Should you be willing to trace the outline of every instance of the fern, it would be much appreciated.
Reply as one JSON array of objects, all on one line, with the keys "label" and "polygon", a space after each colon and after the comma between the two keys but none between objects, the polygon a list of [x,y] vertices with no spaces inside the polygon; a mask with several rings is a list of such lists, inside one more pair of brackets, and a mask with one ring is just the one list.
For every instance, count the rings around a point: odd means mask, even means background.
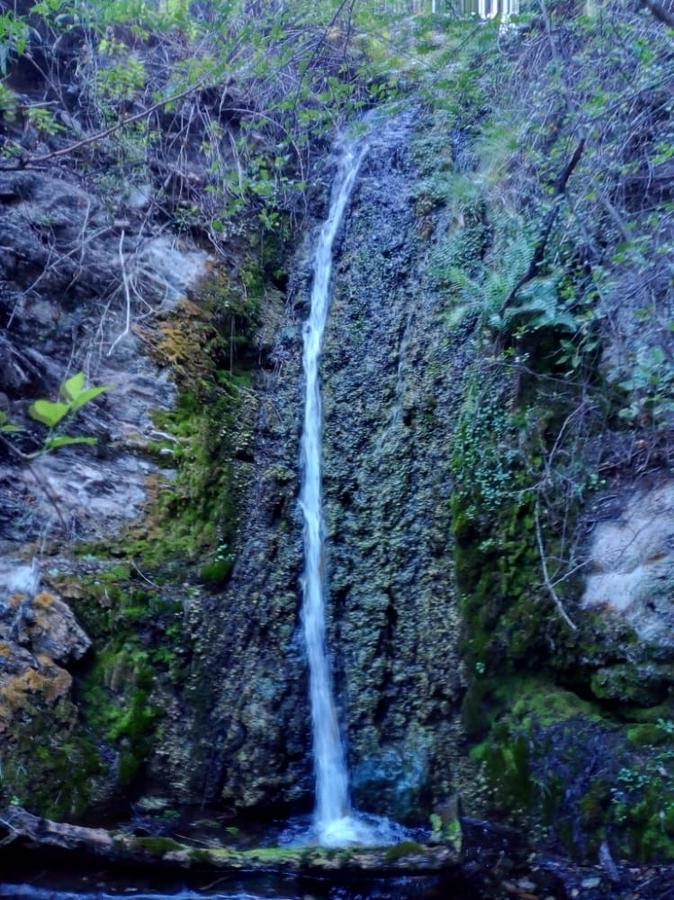
[{"label": "fern", "polygon": [[512,301],[506,305],[514,290],[528,270],[534,249],[532,241],[518,221],[510,221],[497,235],[496,245],[491,252],[491,267],[482,266],[481,277],[472,277],[459,265],[450,266],[446,274],[447,280],[459,304],[445,320],[449,327],[454,327],[471,314],[479,316],[482,327],[502,332],[525,331],[532,332],[544,328],[574,333],[579,329],[579,321],[559,302],[559,276],[534,279],[523,286]]},{"label": "fern", "polygon": [[560,306],[558,290],[559,278],[555,277],[535,279],[522,288],[515,302],[505,312],[505,322],[509,327],[518,323],[529,331],[533,331],[545,328],[574,332],[578,330],[579,324],[573,315]]}]

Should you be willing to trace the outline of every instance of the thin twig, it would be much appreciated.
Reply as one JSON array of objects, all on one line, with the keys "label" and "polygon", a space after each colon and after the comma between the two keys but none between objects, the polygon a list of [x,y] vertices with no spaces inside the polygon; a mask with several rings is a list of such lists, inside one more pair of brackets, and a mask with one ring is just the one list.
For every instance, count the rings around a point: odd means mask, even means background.
[{"label": "thin twig", "polygon": [[126,232],[122,230],[119,243],[119,254],[122,278],[126,302],[126,319],[124,331],[115,339],[108,352],[108,357],[110,357],[118,343],[126,336],[130,333],[131,323],[131,295],[129,285],[129,281],[125,265],[123,249],[123,244]]},{"label": "thin twig", "polygon": [[553,203],[544,220],[542,230],[534,249],[527,272],[520,278],[510,292],[503,305],[503,309],[509,307],[519,290],[526,284],[536,277],[543,261],[547,243],[561,206],[561,202],[564,196],[569,178],[580,161],[585,147],[585,137],[582,137],[578,143],[571,158],[559,176],[554,185],[554,198]]},{"label": "thin twig", "polygon": [[545,585],[553,600],[558,612],[565,622],[573,631],[577,631],[577,627],[569,617],[551,581],[549,576],[545,551],[543,541],[539,515],[539,506],[537,501],[534,510],[535,528],[537,541],[541,562],[541,566]]}]

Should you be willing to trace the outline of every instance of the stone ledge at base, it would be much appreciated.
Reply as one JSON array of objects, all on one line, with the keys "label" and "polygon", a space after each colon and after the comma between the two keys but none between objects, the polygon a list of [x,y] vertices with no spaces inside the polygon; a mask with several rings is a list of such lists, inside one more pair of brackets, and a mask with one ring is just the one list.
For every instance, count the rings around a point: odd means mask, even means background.
[{"label": "stone ledge at base", "polygon": [[376,874],[431,874],[459,866],[459,854],[452,848],[445,845],[422,845],[411,842],[384,848],[325,849],[321,848],[261,848],[249,850],[236,850],[224,848],[195,848],[166,837],[139,837],[119,832],[54,822],[34,815],[19,807],[12,807],[0,813],[0,823],[5,834],[0,840],[0,861],[15,848],[85,853],[110,862],[152,866],[172,867],[182,870],[210,870],[222,872],[276,872],[280,873],[365,872]]}]

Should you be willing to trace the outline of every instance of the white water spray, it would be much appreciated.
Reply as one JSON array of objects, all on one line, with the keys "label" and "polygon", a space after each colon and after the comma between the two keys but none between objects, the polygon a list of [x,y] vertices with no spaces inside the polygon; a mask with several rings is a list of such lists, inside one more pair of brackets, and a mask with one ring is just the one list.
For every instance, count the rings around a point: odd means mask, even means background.
[{"label": "white water spray", "polygon": [[304,327],[304,369],[306,384],[304,427],[302,439],[302,484],[300,500],[304,518],[305,568],[302,583],[304,597],[302,614],[309,667],[314,759],[316,786],[315,825],[319,842],[325,845],[336,846],[367,841],[366,826],[351,815],[347,764],[334,701],[325,634],[325,586],[323,562],[324,531],[321,490],[321,403],[319,379],[319,362],[329,306],[332,269],[332,250],[366,147],[348,143],[343,150],[332,192],[329,214],[320,231],[314,254],[310,317]]}]

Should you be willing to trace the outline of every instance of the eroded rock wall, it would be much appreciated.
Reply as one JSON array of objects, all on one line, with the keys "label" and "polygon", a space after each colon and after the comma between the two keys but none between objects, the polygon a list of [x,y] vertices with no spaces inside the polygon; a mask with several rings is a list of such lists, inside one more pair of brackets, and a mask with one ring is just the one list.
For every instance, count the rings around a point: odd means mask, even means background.
[{"label": "eroded rock wall", "polygon": [[445,300],[428,285],[428,266],[434,243],[422,237],[415,193],[418,176],[414,159],[415,121],[411,114],[388,124],[389,134],[372,138],[343,238],[323,362],[325,490],[331,643],[346,726],[356,800],[365,808],[403,818],[413,817],[456,789],[457,723],[461,678],[458,644],[459,624],[450,533],[450,448],[466,353],[441,325]]},{"label": "eroded rock wall", "polygon": [[[324,468],[330,656],[354,781],[354,797],[359,807],[413,820],[425,818],[429,805],[451,793],[456,787],[461,685],[457,610],[449,529],[449,448],[467,350],[442,329],[443,303],[426,282],[432,245],[423,238],[415,198],[414,115],[385,119],[371,139],[336,248],[334,291],[321,370],[324,411]],[[311,804],[313,787],[305,658],[300,626],[301,517],[298,505],[300,414],[302,406],[301,327],[309,309],[311,228],[295,268],[272,359],[275,364],[262,375],[261,402],[252,453],[255,473],[237,541],[236,561],[227,591],[211,600],[198,641],[203,665],[197,668],[190,690],[201,694],[208,673],[210,694],[193,726],[204,744],[187,793],[198,783],[210,798],[218,795],[234,806]]]}]

